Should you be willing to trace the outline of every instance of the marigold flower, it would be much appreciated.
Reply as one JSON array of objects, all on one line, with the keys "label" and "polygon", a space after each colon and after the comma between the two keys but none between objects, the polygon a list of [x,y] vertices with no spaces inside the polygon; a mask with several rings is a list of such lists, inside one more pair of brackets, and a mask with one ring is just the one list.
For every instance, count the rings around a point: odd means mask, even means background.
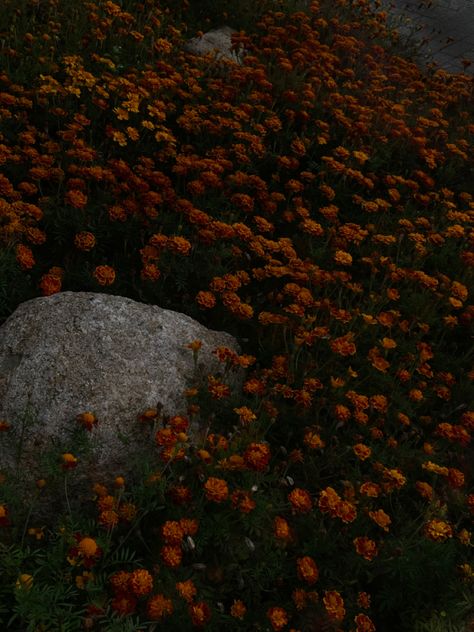
[{"label": "marigold flower", "polygon": [[50,273],[42,275],[39,283],[39,287],[43,296],[50,296],[56,293],[60,292],[62,285],[62,281],[60,277]]},{"label": "marigold flower", "polygon": [[366,559],[366,560],[371,561],[378,554],[378,550],[375,542],[368,537],[362,536],[364,537],[358,537],[353,540],[354,545],[357,553]]},{"label": "marigold flower", "polygon": [[318,434],[312,431],[307,431],[304,436],[303,442],[308,448],[313,449],[321,449],[325,447],[325,443]]},{"label": "marigold flower", "polygon": [[130,576],[129,572],[122,570],[115,573],[109,578],[109,582],[111,585],[113,590],[117,593],[126,592],[128,589],[128,581]]},{"label": "marigold flower", "polygon": [[370,607],[371,598],[369,593],[362,591],[358,593],[357,604],[359,607],[367,609]]},{"label": "marigold flower", "polygon": [[165,522],[162,526],[161,530],[162,536],[166,544],[173,544],[175,545],[180,544],[184,536],[183,526],[177,521],[170,521]]},{"label": "marigold flower", "polygon": [[353,450],[355,454],[361,461],[365,461],[368,457],[369,458],[372,452],[370,448],[364,444],[357,444],[353,446]]},{"label": "marigold flower", "polygon": [[99,285],[104,286],[113,284],[115,280],[115,273],[114,269],[110,266],[106,265],[100,265],[95,268],[93,274],[94,277],[99,284]]},{"label": "marigold flower", "polygon": [[244,452],[243,457],[248,468],[257,471],[265,471],[271,458],[271,454],[269,446],[267,444],[259,443],[251,443]]},{"label": "marigold flower", "polygon": [[203,486],[206,492],[206,498],[211,501],[216,502],[221,502],[225,501],[228,497],[229,493],[228,486],[225,480],[213,477],[209,477]]},{"label": "marigold flower", "polygon": [[300,488],[296,488],[288,494],[288,499],[292,506],[293,513],[307,513],[311,511],[313,505],[312,500],[310,494],[305,490]]},{"label": "marigold flower", "polygon": [[95,540],[89,537],[84,537],[86,538],[81,539],[77,546],[78,550],[83,556],[88,557],[92,557],[98,552],[99,548]]},{"label": "marigold flower", "polygon": [[338,621],[338,622],[343,620],[346,612],[344,605],[344,601],[339,592],[335,591],[325,591],[323,599],[323,603],[327,613],[331,620]]},{"label": "marigold flower", "polygon": [[180,565],[182,560],[182,551],[180,546],[174,545],[164,545],[161,549],[160,554],[163,561],[165,565],[171,568],[174,568]]},{"label": "marigold flower", "polygon": [[345,523],[347,524],[354,521],[357,516],[357,511],[355,506],[351,503],[347,501],[342,501],[337,504],[335,510],[335,515],[339,518]]},{"label": "marigold flower", "polygon": [[172,600],[168,598],[161,594],[157,594],[150,597],[147,603],[147,614],[150,619],[155,621],[160,620],[166,616],[172,615],[173,611],[173,604]]},{"label": "marigold flower", "polygon": [[366,614],[360,613],[354,617],[354,621],[357,625],[356,632],[375,632],[376,628],[374,624],[370,618]]},{"label": "marigold flower", "polygon": [[136,517],[137,513],[137,507],[132,503],[124,503],[119,506],[118,512],[119,518],[123,521],[129,523]]},{"label": "marigold flower", "polygon": [[317,566],[313,559],[309,556],[305,556],[297,559],[297,569],[298,577],[303,580],[310,584],[314,583],[318,580],[319,576],[319,571]]},{"label": "marigold flower", "polygon": [[420,495],[427,500],[431,501],[433,497],[434,492],[432,486],[425,482],[417,481],[415,485],[416,488]]},{"label": "marigold flower", "polygon": [[453,530],[451,526],[447,523],[441,520],[434,519],[426,523],[424,530],[426,536],[430,539],[437,542],[443,542],[449,538],[453,537]]},{"label": "marigold flower", "polygon": [[32,268],[35,264],[35,260],[32,252],[29,247],[19,243],[16,247],[16,259],[20,265],[23,270],[27,270]]},{"label": "marigold flower", "polygon": [[213,293],[206,291],[200,291],[196,296],[196,301],[201,309],[210,309],[216,306],[216,299]]},{"label": "marigold flower", "polygon": [[273,607],[267,610],[267,618],[269,619],[272,626],[273,630],[278,631],[282,630],[289,622],[289,618],[286,610],[280,607]]},{"label": "marigold flower", "polygon": [[341,250],[337,250],[334,256],[334,261],[340,265],[348,266],[352,265],[353,260],[351,255],[347,252]]},{"label": "marigold flower", "polygon": [[115,510],[104,510],[99,515],[98,521],[100,525],[108,529],[112,529],[118,524],[119,520],[119,516]]},{"label": "marigold flower", "polygon": [[8,507],[4,504],[0,504],[0,526],[9,526],[10,524]]},{"label": "marigold flower", "polygon": [[211,612],[210,608],[207,603],[202,601],[194,604],[189,604],[189,611],[193,625],[197,627],[203,627],[210,621],[211,617]]},{"label": "marigold flower", "polygon": [[62,468],[63,470],[67,470],[75,468],[77,465],[78,460],[75,456],[70,453],[64,453],[61,458],[62,460]]},{"label": "marigold flower", "polygon": [[243,406],[245,407],[235,408],[233,410],[239,417],[241,423],[246,426],[257,419],[257,417],[250,408]]},{"label": "marigold flower", "polygon": [[93,233],[87,231],[83,231],[76,234],[74,238],[74,244],[79,250],[88,251],[92,250],[96,244],[96,239]]},{"label": "marigold flower", "polygon": [[389,515],[385,513],[382,509],[374,511],[369,511],[368,514],[373,521],[387,532],[389,531],[389,526],[391,523],[391,519]]},{"label": "marigold flower", "polygon": [[89,431],[91,431],[93,427],[97,424],[97,418],[93,413],[89,412],[84,412],[77,416],[76,419],[81,425]]},{"label": "marigold flower", "polygon": [[80,209],[86,206],[88,199],[86,195],[81,191],[76,189],[72,189],[67,191],[64,198],[66,203],[74,207],[75,208]]},{"label": "marigold flower", "polygon": [[197,589],[192,580],[188,580],[176,583],[176,589],[178,593],[186,602],[191,603],[196,595],[197,593]]},{"label": "marigold flower", "polygon": [[318,504],[319,509],[324,513],[331,513],[331,515],[335,515],[337,506],[342,501],[339,495],[332,487],[328,487],[321,491],[320,494]]},{"label": "marigold flower", "polygon": [[15,586],[17,589],[28,590],[33,586],[33,576],[29,574],[25,573],[21,573],[23,574],[20,574],[16,582]]},{"label": "marigold flower", "polygon": [[240,600],[234,600],[234,601],[230,609],[230,613],[232,617],[242,620],[245,616],[247,609],[244,603]]},{"label": "marigold flower", "polygon": [[136,569],[130,574],[129,579],[128,585],[130,589],[136,597],[147,595],[153,590],[153,578],[149,571],[145,569]]},{"label": "marigold flower", "polygon": [[362,484],[359,489],[360,493],[369,497],[378,497],[382,491],[379,485],[370,481]]},{"label": "marigold flower", "polygon": [[276,538],[287,541],[291,539],[291,530],[287,520],[281,517],[277,516],[274,519],[274,533]]}]

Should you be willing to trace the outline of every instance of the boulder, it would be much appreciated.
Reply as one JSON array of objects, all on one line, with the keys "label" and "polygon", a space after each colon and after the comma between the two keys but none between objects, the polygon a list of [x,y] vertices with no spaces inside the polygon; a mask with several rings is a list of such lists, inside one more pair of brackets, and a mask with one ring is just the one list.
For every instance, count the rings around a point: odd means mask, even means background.
[{"label": "boulder", "polygon": [[241,48],[237,51],[231,50],[232,43],[231,38],[232,34],[238,31],[228,26],[224,26],[219,28],[210,30],[201,36],[193,38],[186,43],[183,48],[187,52],[194,54],[203,56],[209,53],[213,53],[216,61],[225,60],[229,60],[242,65],[243,52]]},{"label": "boulder", "polygon": [[[147,409],[162,405],[163,415],[186,415],[187,403],[184,393],[195,376],[192,350],[186,345],[197,339],[203,343],[198,355],[197,373],[204,379],[209,373],[222,374],[224,366],[211,351],[223,345],[240,354],[240,348],[234,337],[227,333],[210,330],[186,315],[118,296],[86,292],[64,292],[34,299],[21,304],[0,328],[0,418],[13,426],[9,433],[1,433],[0,469],[13,464],[14,454],[3,447],[6,434],[23,439],[22,453],[28,455],[28,467],[32,472],[38,464],[40,455],[52,449],[58,453],[73,452],[72,438],[78,427],[77,415],[89,411],[97,417],[97,423],[90,432],[88,473],[99,478],[129,473],[133,456],[153,442],[149,428],[147,437],[136,417]],[[241,385],[242,373],[232,373],[230,385]],[[34,425],[22,431],[22,424],[31,411]]]}]

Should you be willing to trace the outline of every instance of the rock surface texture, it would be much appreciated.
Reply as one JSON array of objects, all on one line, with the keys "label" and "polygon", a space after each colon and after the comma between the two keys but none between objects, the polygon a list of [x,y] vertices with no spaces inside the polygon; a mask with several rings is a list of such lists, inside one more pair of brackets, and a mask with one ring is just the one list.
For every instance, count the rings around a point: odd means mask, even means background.
[{"label": "rock surface texture", "polygon": [[[14,435],[20,436],[21,415],[29,403],[37,417],[37,424],[24,435],[24,448],[33,460],[54,445],[62,452],[72,452],[69,442],[71,433],[77,425],[76,415],[88,411],[94,412],[98,421],[90,433],[93,461],[97,464],[98,472],[125,473],[132,453],[140,448],[144,430],[138,431],[137,415],[161,402],[164,415],[186,414],[186,402],[184,393],[193,377],[193,352],[185,346],[197,338],[203,343],[198,356],[198,373],[205,378],[209,373],[220,374],[224,367],[211,352],[222,345],[240,353],[238,342],[229,334],[210,330],[186,315],[118,296],[83,292],[63,292],[52,296],[34,299],[21,304],[0,328],[0,418],[11,423]],[[1,446],[0,467],[9,456]],[[234,374],[235,384],[239,383],[240,375]]]},{"label": "rock surface texture", "polygon": [[223,27],[211,30],[200,37],[193,38],[186,43],[183,48],[187,52],[203,56],[209,53],[214,53],[216,60],[228,60],[242,64],[243,50],[235,51],[231,50],[232,43],[231,38],[232,34],[238,31],[228,26]]}]

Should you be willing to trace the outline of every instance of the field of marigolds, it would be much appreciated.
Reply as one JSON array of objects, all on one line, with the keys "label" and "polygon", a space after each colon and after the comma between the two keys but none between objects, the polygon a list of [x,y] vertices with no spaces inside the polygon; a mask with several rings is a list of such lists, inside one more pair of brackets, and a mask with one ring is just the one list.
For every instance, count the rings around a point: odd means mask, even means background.
[{"label": "field of marigolds", "polygon": [[[224,370],[188,385],[188,416],[168,416],[158,409],[145,409],[136,420],[151,439],[138,476],[93,481],[79,510],[68,492],[98,420],[91,410],[77,415],[73,445],[47,458],[43,475],[31,481],[26,503],[15,485],[29,473],[20,466],[0,474],[0,621],[2,630],[21,632],[242,630],[268,632],[466,632],[474,628],[473,560],[474,470],[471,435],[474,428],[473,305],[469,302],[473,279],[474,157],[474,85],[472,76],[417,66],[382,14],[367,0],[261,2],[126,0],[3,0],[0,18],[0,324],[22,301],[67,290],[109,293],[183,312],[210,328],[228,331],[240,341],[242,356],[223,348],[215,350]],[[237,29],[232,42],[243,63],[213,61],[182,50],[186,40],[223,23]],[[1,442],[19,441],[17,420],[0,420]],[[50,494],[61,500],[64,511],[47,514],[41,505]],[[238,369],[245,373],[240,392],[226,381]],[[189,353],[198,358],[200,341],[189,344]],[[196,423],[206,430],[193,437]]]}]

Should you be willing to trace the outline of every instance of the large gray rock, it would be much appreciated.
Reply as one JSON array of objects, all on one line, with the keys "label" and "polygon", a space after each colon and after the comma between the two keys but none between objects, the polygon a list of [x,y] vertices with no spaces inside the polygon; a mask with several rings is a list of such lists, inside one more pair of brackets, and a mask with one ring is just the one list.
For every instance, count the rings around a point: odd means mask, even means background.
[{"label": "large gray rock", "polygon": [[[62,292],[48,297],[38,298],[22,303],[0,328],[0,418],[11,423],[13,436],[20,437],[22,416],[29,406],[34,413],[36,424],[23,433],[23,451],[30,459],[28,466],[34,470],[40,455],[54,447],[59,452],[73,452],[70,436],[78,425],[76,415],[88,411],[93,412],[99,421],[90,433],[93,470],[90,475],[127,473],[132,455],[150,442],[150,432],[146,438],[136,417],[146,409],[161,403],[165,415],[185,414],[187,405],[184,393],[193,377],[193,352],[185,346],[196,339],[203,341],[198,358],[198,372],[202,378],[212,371],[216,374],[223,371],[223,366],[212,353],[215,348],[224,346],[240,353],[239,345],[230,334],[210,330],[186,315],[117,296],[84,292]],[[4,432],[0,449],[0,466],[11,466],[13,455],[4,448]],[[242,374],[235,373],[234,385],[241,383]]]},{"label": "large gray rock", "polygon": [[219,28],[211,30],[205,33],[200,37],[196,37],[189,40],[183,47],[185,51],[194,54],[203,56],[212,52],[216,61],[223,60],[229,60],[238,64],[242,63],[243,56],[245,51],[240,46],[238,51],[231,50],[232,43],[231,38],[232,34],[238,31],[228,26],[224,26]]}]

